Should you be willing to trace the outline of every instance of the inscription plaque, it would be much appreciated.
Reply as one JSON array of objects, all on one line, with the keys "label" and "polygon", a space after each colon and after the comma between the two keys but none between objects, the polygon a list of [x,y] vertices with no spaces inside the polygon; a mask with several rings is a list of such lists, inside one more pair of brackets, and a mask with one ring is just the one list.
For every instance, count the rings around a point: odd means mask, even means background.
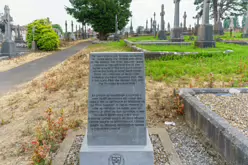
[{"label": "inscription plaque", "polygon": [[89,84],[88,107],[88,134],[87,132],[88,145],[94,146],[105,145],[146,145],[147,140],[146,123],[145,82],[144,59],[144,53],[138,53],[91,53],[90,60],[90,75]]}]

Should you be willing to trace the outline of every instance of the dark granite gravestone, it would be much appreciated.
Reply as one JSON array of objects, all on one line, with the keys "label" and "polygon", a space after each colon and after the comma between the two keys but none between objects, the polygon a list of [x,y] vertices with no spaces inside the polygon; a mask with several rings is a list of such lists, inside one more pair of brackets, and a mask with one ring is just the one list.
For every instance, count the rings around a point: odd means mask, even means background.
[{"label": "dark granite gravestone", "polygon": [[209,25],[209,5],[210,1],[208,0],[204,0],[203,12],[203,16],[202,23],[199,28],[198,31],[198,39],[195,43],[196,46],[203,48],[211,47],[215,47],[216,46],[216,42],[213,39],[213,27],[210,23]]},{"label": "dark granite gravestone", "polygon": [[[144,61],[144,53],[129,53],[91,53],[90,58],[90,74],[89,83],[88,106],[88,129],[80,151],[80,165],[139,165],[154,165],[153,149],[146,126],[146,101]],[[114,162],[111,158],[118,155],[119,159],[119,162]]]}]

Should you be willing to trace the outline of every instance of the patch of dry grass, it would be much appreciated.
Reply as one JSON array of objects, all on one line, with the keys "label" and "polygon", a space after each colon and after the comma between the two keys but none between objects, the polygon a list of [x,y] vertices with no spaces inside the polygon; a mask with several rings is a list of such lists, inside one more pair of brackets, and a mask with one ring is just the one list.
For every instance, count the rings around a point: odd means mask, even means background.
[{"label": "patch of dry grass", "polygon": [[[67,60],[39,76],[32,81],[18,87],[18,89],[9,93],[4,96],[0,97],[0,121],[9,121],[0,126],[0,160],[1,164],[9,165],[18,164],[29,164],[32,153],[29,149],[31,140],[34,138],[34,130],[38,124],[44,123],[44,112],[47,108],[51,107],[55,113],[59,113],[62,108],[64,111],[66,123],[73,129],[87,125],[88,78],[89,74],[89,55],[92,51],[96,52],[113,51],[111,52],[122,51],[129,51],[128,48],[111,47],[111,45],[94,45],[86,49],[71,57]],[[148,126],[153,126],[162,125],[165,120],[175,117],[175,112],[170,108],[173,107],[173,99],[171,95],[173,88],[167,86],[162,82],[157,82],[147,79],[147,118]]]}]

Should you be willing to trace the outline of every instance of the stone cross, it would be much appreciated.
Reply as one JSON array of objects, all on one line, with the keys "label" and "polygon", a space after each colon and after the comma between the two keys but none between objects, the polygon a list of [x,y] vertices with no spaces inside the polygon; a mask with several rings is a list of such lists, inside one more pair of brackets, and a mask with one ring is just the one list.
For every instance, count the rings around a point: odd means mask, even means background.
[{"label": "stone cross", "polygon": [[197,25],[199,25],[200,16],[199,12],[196,17],[197,19]]},{"label": "stone cross", "polygon": [[170,31],[170,23],[168,21],[167,29],[169,33]]},{"label": "stone cross", "polygon": [[156,28],[157,24],[156,26],[156,20],[153,20],[153,32],[155,37],[156,35]]},{"label": "stone cross", "polygon": [[210,0],[204,0],[204,4],[203,8],[204,6],[203,13],[202,24],[209,24],[209,10],[210,6],[209,8],[210,4]]},{"label": "stone cross", "polygon": [[183,27],[186,28],[186,21],[187,15],[185,10],[184,15],[183,17],[184,21]]},{"label": "stone cross", "polygon": [[65,21],[65,31],[67,34],[67,21]]},{"label": "stone cross", "polygon": [[148,30],[148,20],[146,20],[146,30]]},{"label": "stone cross", "polygon": [[154,20],[155,22],[156,13],[154,11]]},{"label": "stone cross", "polygon": [[164,31],[165,30],[164,23],[165,22],[164,19],[165,14],[164,7],[164,3],[161,7],[161,14],[160,12],[161,20],[161,30]]},{"label": "stone cross", "polygon": [[4,12],[4,16],[3,14],[2,19],[5,25],[5,39],[8,41],[12,40],[12,34],[11,27],[10,23],[14,20],[13,19],[10,15],[10,10],[9,6],[5,5]]},{"label": "stone cross", "polygon": [[174,28],[178,28],[179,26],[179,10],[180,12],[179,6],[180,0],[174,0],[175,6],[174,20]]},{"label": "stone cross", "polygon": [[72,20],[71,22],[71,31],[73,34],[74,30],[74,25]]},{"label": "stone cross", "polygon": [[153,30],[152,31],[153,27],[153,19],[151,18],[150,22],[151,20],[151,33]]},{"label": "stone cross", "polygon": [[180,24],[181,29],[183,26],[182,21]]}]

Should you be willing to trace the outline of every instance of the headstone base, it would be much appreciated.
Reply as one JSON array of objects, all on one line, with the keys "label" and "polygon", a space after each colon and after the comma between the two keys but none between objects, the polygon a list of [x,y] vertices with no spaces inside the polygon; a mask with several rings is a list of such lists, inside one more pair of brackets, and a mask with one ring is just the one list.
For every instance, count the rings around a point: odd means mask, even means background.
[{"label": "headstone base", "polygon": [[213,39],[213,26],[209,24],[204,24],[200,25],[200,26],[198,30],[198,39],[195,43],[195,45],[201,48],[214,47],[216,47],[216,43]]},{"label": "headstone base", "polygon": [[161,30],[160,32],[159,30],[158,38],[159,36],[159,40],[166,40],[167,39],[166,34],[166,32]]},{"label": "headstone base", "polygon": [[184,40],[184,38],[182,36],[183,29],[181,28],[173,28],[171,32],[171,41],[174,42],[183,42]]},{"label": "headstone base", "polygon": [[154,165],[154,154],[153,147],[150,140],[149,136],[147,131],[147,145],[145,146],[129,145],[118,145],[112,146],[108,145],[104,146],[88,146],[87,143],[87,135],[83,137],[85,137],[80,150],[80,165]]},{"label": "headstone base", "polygon": [[1,52],[0,56],[9,56],[11,58],[16,56],[17,55],[16,50],[16,46],[14,42],[12,41],[4,41],[1,46],[2,46],[1,48]]},{"label": "headstone base", "polygon": [[248,38],[248,34],[242,34],[243,39],[244,38]]},{"label": "headstone base", "polygon": [[208,47],[212,48],[210,47],[216,47],[216,42],[214,41],[196,41],[195,44],[195,46],[202,48],[210,48]]},{"label": "headstone base", "polygon": [[197,36],[198,34],[198,30],[200,26],[201,25],[196,25],[194,31],[194,35]]}]

